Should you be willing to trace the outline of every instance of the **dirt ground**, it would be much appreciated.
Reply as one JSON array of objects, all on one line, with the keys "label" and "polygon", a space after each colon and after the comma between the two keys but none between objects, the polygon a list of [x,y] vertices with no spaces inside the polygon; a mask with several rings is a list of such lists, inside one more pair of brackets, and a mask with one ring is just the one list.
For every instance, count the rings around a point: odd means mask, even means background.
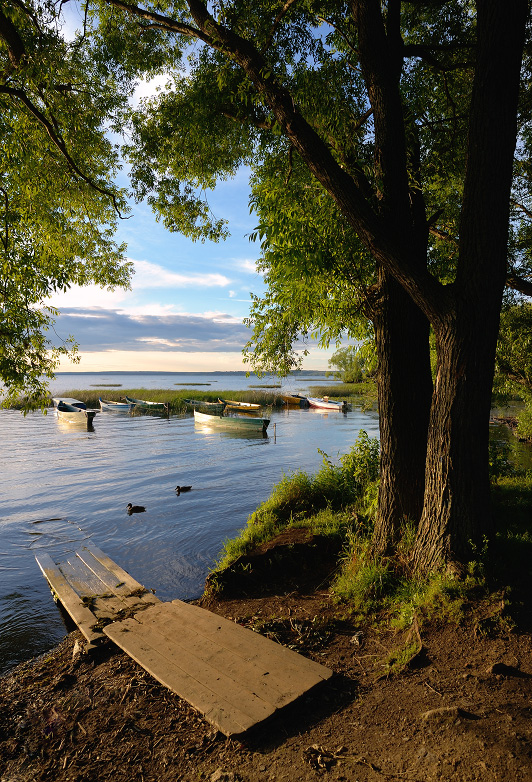
[{"label": "dirt ground", "polygon": [[402,674],[389,676],[385,662],[391,652],[405,644],[406,634],[357,626],[342,609],[333,605],[326,588],[312,588],[308,578],[303,591],[280,579],[277,585],[269,581],[267,594],[254,594],[251,588],[244,597],[209,602],[209,609],[258,630],[333,669],[335,676],[239,740],[225,738],[181,699],[161,686],[113,645],[87,653],[80,652],[81,635],[75,630],[51,653],[21,665],[0,679],[0,782],[197,782],[308,782],[319,781],[378,782],[385,780],[481,782],[532,782],[532,634],[493,620],[494,605],[478,603],[459,626],[423,626],[417,638],[423,646]]}]

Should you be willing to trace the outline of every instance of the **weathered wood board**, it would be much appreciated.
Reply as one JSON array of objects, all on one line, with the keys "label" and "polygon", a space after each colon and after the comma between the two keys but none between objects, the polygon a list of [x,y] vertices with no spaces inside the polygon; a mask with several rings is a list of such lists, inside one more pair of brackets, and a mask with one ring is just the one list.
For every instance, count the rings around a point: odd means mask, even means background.
[{"label": "weathered wood board", "polygon": [[104,637],[109,638],[160,682],[201,712],[219,730],[227,736],[242,734],[333,675],[331,670],[252,631],[202,608],[178,600],[162,603],[98,549],[90,547],[78,552],[65,563],[57,565],[46,555],[39,555],[38,562],[54,593],[63,604],[87,639],[93,643]]},{"label": "weathered wood board", "polygon": [[102,631],[102,624],[115,620],[160,602],[156,597],[117,565],[96,547],[91,546],[78,551],[65,562],[57,564],[46,554],[36,555],[36,560],[50,586],[54,597],[60,601],[89,643],[96,644],[107,640]]},{"label": "weathered wood board", "polygon": [[161,603],[122,621],[114,622],[104,628],[104,633],[158,680],[189,702],[223,733],[228,736],[243,733],[331,676],[332,671],[252,631],[201,608],[179,601]]}]

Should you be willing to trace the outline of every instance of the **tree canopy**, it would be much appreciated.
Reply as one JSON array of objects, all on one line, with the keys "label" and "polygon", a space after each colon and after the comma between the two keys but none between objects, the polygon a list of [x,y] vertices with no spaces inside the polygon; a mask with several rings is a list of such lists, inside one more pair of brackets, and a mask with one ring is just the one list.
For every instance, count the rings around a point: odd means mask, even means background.
[{"label": "tree canopy", "polygon": [[28,4],[7,1],[0,10],[0,354],[0,378],[4,386],[3,404],[24,393],[27,407],[39,402],[61,354],[75,355],[75,344],[72,336],[56,334],[53,329],[55,310],[44,305],[49,294],[75,284],[84,285],[94,282],[104,286],[128,285],[130,270],[124,259],[124,247],[114,243],[114,231],[118,217],[128,212],[124,194],[112,183],[119,166],[118,151],[108,137],[108,131],[123,126],[127,77],[110,74],[97,49],[81,34],[71,43],[65,42],[54,3],[36,0]]}]

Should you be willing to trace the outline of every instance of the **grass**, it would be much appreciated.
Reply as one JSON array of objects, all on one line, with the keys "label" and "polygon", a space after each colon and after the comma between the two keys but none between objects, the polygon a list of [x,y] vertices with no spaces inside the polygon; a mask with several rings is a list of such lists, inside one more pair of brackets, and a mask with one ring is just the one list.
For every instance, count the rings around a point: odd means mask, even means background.
[{"label": "grass", "polygon": [[[354,448],[335,466],[324,453],[323,465],[314,476],[299,472],[283,477],[270,496],[249,518],[246,526],[236,538],[228,541],[213,572],[221,571],[237,559],[290,527],[308,527],[312,532],[337,537],[343,546],[336,576],[330,588],[331,599],[349,614],[369,624],[383,624],[398,631],[422,626],[424,622],[460,624],[480,601],[487,615],[477,621],[476,631],[480,634],[508,633],[520,616],[526,621],[528,598],[532,581],[532,473],[509,471],[506,461],[494,462],[493,493],[497,533],[479,547],[471,546],[471,557],[460,579],[443,570],[424,577],[414,572],[411,560],[417,531],[413,525],[405,524],[400,541],[393,556],[376,556],[371,545],[372,526],[377,500],[378,446],[363,432]],[[404,667],[419,650],[419,643],[410,637],[398,648],[387,663],[387,672],[392,673]]]},{"label": "grass", "polygon": [[353,527],[364,514],[368,501],[368,496],[374,497],[368,488],[376,482],[378,473],[378,441],[370,438],[365,432],[361,432],[353,449],[341,458],[339,464],[334,464],[324,453],[322,468],[313,476],[301,471],[285,477],[274,487],[271,495],[249,518],[246,526],[236,538],[226,541],[220,559],[213,572],[226,568],[240,556],[247,553],[262,543],[272,539],[282,531],[291,527],[308,527],[313,533],[337,537],[346,542]]},{"label": "grass", "polygon": [[[258,403],[265,407],[270,406],[282,406],[283,402],[279,396],[270,392],[252,391],[207,391],[188,388],[176,390],[160,389],[147,389],[143,388],[112,390],[110,386],[104,386],[88,390],[76,389],[63,392],[62,396],[75,398],[86,403],[88,407],[99,408],[99,397],[113,401],[123,401],[126,395],[132,397],[149,401],[168,403],[170,413],[183,413],[193,408],[184,401],[190,398],[200,401],[208,401],[217,402],[219,397],[248,402]],[[51,405],[51,400],[43,400],[45,407]]]},{"label": "grass", "polygon": [[[108,384],[97,387],[93,386],[88,390],[75,389],[62,392],[62,396],[76,398],[84,402],[90,407],[99,407],[99,397],[120,402],[126,395],[150,401],[168,403],[170,412],[175,413],[184,412],[189,409],[183,399],[192,398],[202,401],[216,401],[220,398],[257,403],[265,407],[281,407],[285,404],[276,389],[282,388],[277,385],[261,385],[251,386],[249,390],[242,391],[213,389],[203,390],[196,386],[207,386],[211,384],[197,384],[189,383],[186,388],[164,389],[147,389],[143,388],[123,389],[120,384]],[[340,384],[329,387],[325,386],[311,387],[311,396],[320,396],[327,395],[333,398],[348,399],[358,405],[371,406],[376,400],[376,385],[372,382],[356,384]],[[12,409],[23,409],[27,400],[22,398],[11,405]],[[41,408],[51,407],[51,399],[43,398],[40,403]],[[174,384],[180,386],[186,384]]]}]

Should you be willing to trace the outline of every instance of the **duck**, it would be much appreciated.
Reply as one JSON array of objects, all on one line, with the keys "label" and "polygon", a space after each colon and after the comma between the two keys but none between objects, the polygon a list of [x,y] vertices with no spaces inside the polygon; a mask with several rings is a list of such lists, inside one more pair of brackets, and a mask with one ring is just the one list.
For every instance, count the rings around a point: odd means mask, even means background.
[{"label": "duck", "polygon": [[146,508],[143,506],[133,505],[130,503],[128,503],[127,508],[128,515],[130,515],[134,513],[138,513],[145,512]]},{"label": "duck", "polygon": [[175,488],[176,493],[179,497],[180,493],[190,491],[192,487],[190,486],[179,486],[179,485],[175,487]]}]

